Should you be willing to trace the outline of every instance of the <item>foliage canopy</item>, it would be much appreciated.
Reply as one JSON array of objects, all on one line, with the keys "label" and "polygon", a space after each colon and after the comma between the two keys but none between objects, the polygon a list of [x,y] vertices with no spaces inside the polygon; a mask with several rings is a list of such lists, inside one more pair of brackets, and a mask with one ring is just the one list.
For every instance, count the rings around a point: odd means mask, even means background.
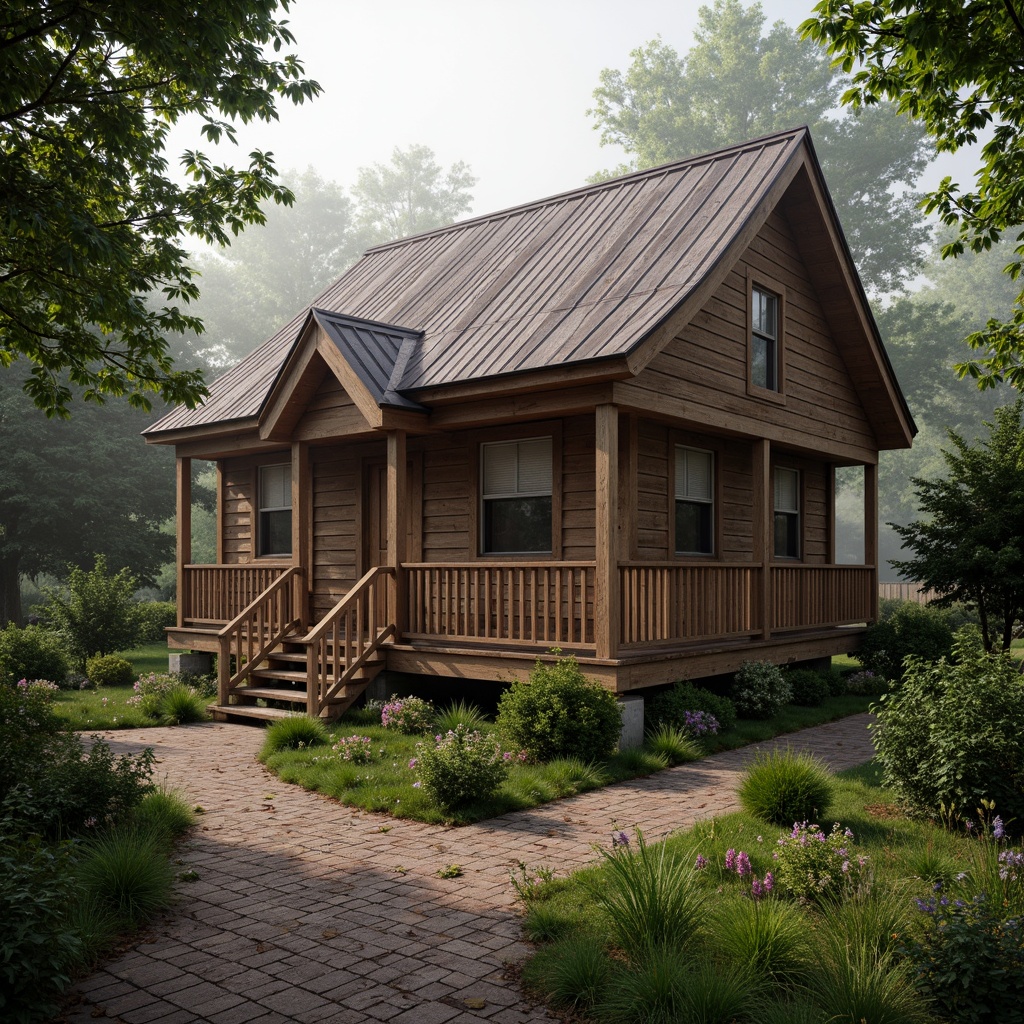
[{"label": "foliage canopy", "polygon": [[746,9],[739,0],[715,0],[714,6],[702,6],[694,46],[683,56],[659,38],[632,52],[632,63],[626,71],[603,69],[591,114],[604,144],[620,144],[633,161],[611,173],[641,169],[804,124],[810,125],[822,166],[863,281],[878,292],[899,290],[929,237],[913,187],[928,158],[923,131],[885,105],[837,119],[834,112],[846,79],[831,63],[826,50],[779,20],[765,32],[765,16],[758,2]]},{"label": "foliage canopy", "polygon": [[174,370],[164,335],[202,329],[201,321],[180,307],[199,296],[182,237],[222,244],[249,224],[263,222],[262,201],[291,202],[291,192],[278,184],[271,154],[254,150],[243,168],[216,164],[201,151],[186,151],[180,160],[187,183],[179,185],[164,154],[172,127],[187,115],[199,118],[207,141],[235,140],[234,121],[275,120],[278,99],[300,103],[320,92],[295,56],[280,51],[295,41],[285,21],[274,18],[278,7],[286,11],[293,0],[220,0],[188,5],[143,2],[80,4],[71,0],[9,0],[0,15],[0,152],[5,228],[0,244],[0,367],[24,358],[31,367],[23,387],[46,413],[67,416],[75,384],[88,400],[123,394],[134,405],[148,407],[150,394],[193,406],[206,392],[198,370]]},{"label": "foliage canopy", "polygon": [[[928,196],[924,207],[958,232],[944,247],[943,256],[957,256],[969,249],[977,252],[990,248],[1005,232],[1024,223],[1024,87],[1020,81],[1024,55],[1024,15],[1012,0],[971,0],[965,3],[949,3],[944,0],[822,0],[815,8],[815,16],[800,27],[805,37],[827,46],[844,72],[853,72],[852,83],[841,100],[855,110],[866,110],[887,101],[922,124],[940,151],[951,152],[985,139],[973,189],[964,190],[948,176]],[[982,388],[1004,380],[1024,390],[1024,292],[1019,293],[1008,321],[990,319],[985,327],[967,336],[968,345],[984,354],[957,366],[958,373],[976,378]],[[1024,233],[1019,233],[1014,257],[1005,269],[1015,281],[1024,267]]]}]

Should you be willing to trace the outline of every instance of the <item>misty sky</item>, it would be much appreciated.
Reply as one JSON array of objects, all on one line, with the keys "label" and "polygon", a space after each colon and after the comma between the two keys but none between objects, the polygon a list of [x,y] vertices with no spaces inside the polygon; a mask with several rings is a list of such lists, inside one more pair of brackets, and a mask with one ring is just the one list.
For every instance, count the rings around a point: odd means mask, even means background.
[{"label": "misty sky", "polygon": [[[682,53],[690,47],[700,4],[685,0],[297,0],[288,16],[309,75],[319,81],[325,90],[318,100],[299,108],[280,103],[281,123],[269,127],[263,124],[239,132],[243,153],[256,146],[273,151],[281,169],[311,165],[324,177],[350,187],[358,167],[387,160],[393,147],[421,143],[433,149],[444,167],[459,159],[467,162],[478,179],[474,213],[484,213],[577,187],[594,171],[620,163],[624,155],[615,147],[601,147],[587,110],[602,67],[626,68],[630,51],[658,35]],[[810,15],[810,0],[763,0],[769,22],[781,19],[794,26]]]}]

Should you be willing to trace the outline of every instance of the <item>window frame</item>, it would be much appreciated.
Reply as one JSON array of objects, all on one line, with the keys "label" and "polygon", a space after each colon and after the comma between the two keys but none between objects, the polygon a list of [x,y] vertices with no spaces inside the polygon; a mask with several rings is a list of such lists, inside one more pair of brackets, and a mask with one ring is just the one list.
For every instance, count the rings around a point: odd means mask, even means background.
[{"label": "window frame", "polygon": [[[746,305],[747,393],[759,399],[785,405],[786,357],[786,295],[784,286],[779,282],[754,273],[748,268],[746,279]],[[773,342],[775,351],[774,367],[775,373],[775,387],[771,388],[755,383],[753,378],[755,343],[755,338],[765,338]],[[753,301],[755,292],[760,292],[775,299],[776,322],[774,340],[754,330]]]},{"label": "window frame", "polygon": [[[255,514],[254,546],[256,559],[289,559],[293,558],[292,529],[294,512],[292,478],[292,465],[290,461],[266,463],[255,467],[255,499],[253,503]],[[288,551],[263,551],[264,540],[263,513],[289,512]],[[263,479],[265,471],[287,469],[288,483],[286,493],[289,503],[285,506],[263,506]]]},{"label": "window frame", "polygon": [[[672,551],[676,557],[689,558],[714,558],[717,552],[719,531],[717,522],[719,506],[718,491],[717,450],[710,448],[702,448],[690,443],[677,441],[673,443],[672,456],[672,507],[671,511],[672,533]],[[708,551],[702,551],[681,549],[677,526],[678,509],[680,502],[691,504],[700,505],[709,509],[709,518],[710,546]],[[680,452],[690,452],[708,456],[710,461],[710,498],[702,499],[679,495],[680,485],[678,468]]]},{"label": "window frame", "polygon": [[[477,548],[479,556],[486,558],[501,558],[529,559],[541,556],[556,559],[561,556],[556,542],[560,527],[560,510],[557,506],[561,499],[560,474],[560,460],[555,456],[560,446],[560,433],[549,429],[533,434],[513,436],[497,436],[480,441],[476,460],[477,480]],[[549,545],[546,549],[533,551],[513,550],[488,550],[487,545],[488,502],[530,497],[549,497],[551,504]],[[485,489],[486,471],[485,467],[486,451],[491,448],[514,445],[547,440],[550,447],[550,483],[547,491],[515,492],[504,492],[488,495]],[[518,450],[516,460],[517,474],[519,465]]]},{"label": "window frame", "polygon": [[[772,555],[774,560],[791,561],[801,561],[803,556],[803,515],[802,511],[804,503],[803,493],[804,475],[799,469],[790,466],[776,465],[772,467],[772,495],[773,499],[772,536]],[[778,553],[776,525],[780,516],[790,517],[796,524],[795,531],[796,553]],[[778,508],[776,478],[780,472],[792,474],[796,477],[795,492],[795,501],[796,505],[795,509]]]}]

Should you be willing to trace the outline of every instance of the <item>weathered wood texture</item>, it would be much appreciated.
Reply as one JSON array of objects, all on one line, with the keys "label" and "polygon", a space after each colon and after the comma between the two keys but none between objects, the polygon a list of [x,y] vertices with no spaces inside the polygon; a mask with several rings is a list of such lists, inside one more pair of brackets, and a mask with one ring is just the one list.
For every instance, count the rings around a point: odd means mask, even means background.
[{"label": "weathered wood texture", "polygon": [[290,567],[286,564],[262,561],[254,564],[186,565],[180,576],[180,596],[179,605],[185,625],[222,624],[232,619],[278,580]]},{"label": "weathered wood texture", "polygon": [[[842,457],[875,460],[878,444],[841,352],[836,345],[797,248],[793,229],[781,213],[773,213],[755,240],[712,297],[675,340],[671,341],[632,382],[615,386],[616,399],[630,395],[638,408],[657,408],[668,398],[681,417],[696,424],[707,423],[769,437],[772,441],[816,451],[834,451]],[[747,392],[748,352],[747,272],[766,289],[786,290],[786,314],[782,344],[785,350],[783,401],[766,401]]]}]

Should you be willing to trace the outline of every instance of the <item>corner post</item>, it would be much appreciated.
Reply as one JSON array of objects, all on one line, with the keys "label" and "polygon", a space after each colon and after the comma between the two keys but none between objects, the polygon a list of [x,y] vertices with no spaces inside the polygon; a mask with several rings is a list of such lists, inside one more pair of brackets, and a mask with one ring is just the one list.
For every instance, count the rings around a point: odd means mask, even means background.
[{"label": "corner post", "polygon": [[309,448],[306,442],[293,442],[291,446],[292,564],[301,570],[301,574],[295,582],[293,589],[295,605],[294,612],[302,628],[308,627],[308,594],[312,587],[312,566],[306,564],[307,554],[310,539],[311,499]]},{"label": "corner post", "polygon": [[872,570],[868,573],[869,591],[867,604],[868,622],[878,622],[879,584],[878,547],[879,541],[878,518],[878,467],[876,463],[864,465],[864,563]]},{"label": "corner post", "polygon": [[770,637],[773,617],[771,567],[774,515],[774,495],[771,471],[771,448],[769,439],[758,439],[752,445],[753,537],[753,562],[761,565],[761,578],[759,591],[761,618],[761,636],[765,639]]},{"label": "corner post", "polygon": [[190,618],[188,605],[189,594],[185,578],[185,566],[191,564],[191,508],[192,504],[191,481],[191,457],[176,457],[176,570],[177,592],[177,627],[183,627],[186,618]]},{"label": "corner post", "polygon": [[400,638],[406,630],[407,607],[405,571],[402,564],[407,560],[407,455],[406,432],[402,430],[389,430],[387,437],[387,543],[388,561],[395,571],[393,591],[394,598],[393,615],[396,628],[396,639]]},{"label": "corner post", "polygon": [[611,659],[617,657],[621,631],[620,610],[620,587],[618,563],[619,538],[618,533],[618,493],[619,473],[618,460],[619,446],[617,405],[606,403],[595,407],[596,457],[596,504],[595,527],[596,534],[595,623],[596,654],[598,658]]}]

